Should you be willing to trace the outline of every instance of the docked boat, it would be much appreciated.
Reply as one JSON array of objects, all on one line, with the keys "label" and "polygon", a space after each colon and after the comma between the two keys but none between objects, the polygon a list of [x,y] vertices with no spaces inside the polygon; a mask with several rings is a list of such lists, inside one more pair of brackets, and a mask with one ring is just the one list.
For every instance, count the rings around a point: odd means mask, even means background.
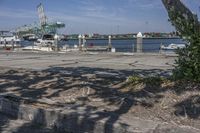
[{"label": "docked boat", "polygon": [[37,41],[38,38],[37,37],[35,34],[27,34],[23,36],[23,39],[27,41]]},{"label": "docked boat", "polygon": [[55,44],[55,39],[54,35],[50,34],[47,34],[43,35],[41,39],[37,39],[36,43],[35,41],[34,44],[34,45],[41,46],[51,46]]},{"label": "docked boat", "polygon": [[52,47],[49,47],[45,46],[47,47],[43,46],[38,46],[34,45],[36,46],[27,46],[21,49],[24,51],[40,51],[49,52],[53,51]]},{"label": "docked boat", "polygon": [[1,31],[0,38],[0,48],[8,49],[13,48],[17,48],[21,47],[21,44],[22,40],[12,33],[8,31]]},{"label": "docked boat", "polygon": [[27,46],[23,48],[22,49],[22,50],[26,50],[27,52],[27,50],[36,51],[45,51],[47,52],[54,51],[58,50],[59,37],[58,35],[48,34],[44,34],[41,39],[37,39],[37,41],[35,41],[33,46]]},{"label": "docked boat", "polygon": [[173,44],[170,44],[167,46],[162,45],[161,48],[161,49],[166,50],[172,50],[181,49],[186,47],[186,44],[177,44],[171,43]]}]

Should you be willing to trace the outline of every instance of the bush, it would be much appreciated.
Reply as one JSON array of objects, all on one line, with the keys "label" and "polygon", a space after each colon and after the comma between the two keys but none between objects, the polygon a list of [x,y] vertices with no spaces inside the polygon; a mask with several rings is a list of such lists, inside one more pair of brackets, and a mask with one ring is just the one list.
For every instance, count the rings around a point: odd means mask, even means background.
[{"label": "bush", "polygon": [[180,37],[184,37],[189,43],[189,44],[186,48],[177,50],[178,55],[179,55],[177,60],[176,61],[177,66],[176,67],[173,74],[175,79],[182,79],[191,81],[200,82],[200,23],[198,19],[197,15],[193,14],[180,0],[162,0],[168,12],[169,17],[171,22],[179,33]]},{"label": "bush", "polygon": [[176,79],[182,79],[196,82],[200,82],[200,38],[195,37],[191,39],[190,40],[190,45],[183,49],[179,49],[177,52],[179,56],[177,60],[176,61],[177,66],[176,67],[173,72],[175,80]]},{"label": "bush", "polygon": [[128,79],[128,83],[134,86],[139,84],[143,84],[149,87],[159,87],[164,83],[166,83],[170,81],[169,79],[157,76],[153,77],[144,77],[134,76],[130,76]]}]

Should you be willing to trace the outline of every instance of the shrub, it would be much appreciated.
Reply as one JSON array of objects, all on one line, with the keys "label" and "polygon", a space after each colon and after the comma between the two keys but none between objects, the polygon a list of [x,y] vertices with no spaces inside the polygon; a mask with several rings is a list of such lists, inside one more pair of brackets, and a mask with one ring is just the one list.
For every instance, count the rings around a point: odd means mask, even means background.
[{"label": "shrub", "polygon": [[189,45],[186,46],[186,48],[177,50],[178,55],[179,55],[177,60],[176,61],[176,67],[175,67],[173,75],[175,79],[182,79],[191,81],[200,82],[200,23],[198,19],[197,15],[195,15],[179,0],[162,0],[168,12],[171,23],[175,26],[176,30],[180,33],[180,37],[184,37],[188,42]]}]

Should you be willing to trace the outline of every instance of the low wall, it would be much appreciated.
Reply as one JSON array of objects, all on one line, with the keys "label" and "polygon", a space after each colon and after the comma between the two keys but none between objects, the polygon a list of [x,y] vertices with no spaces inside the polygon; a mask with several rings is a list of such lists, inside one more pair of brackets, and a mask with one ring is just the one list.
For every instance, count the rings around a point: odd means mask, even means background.
[{"label": "low wall", "polygon": [[[30,121],[30,123],[34,125],[38,125],[49,128],[55,131],[55,132],[80,133],[136,133],[172,133],[170,132],[179,133],[196,133],[200,132],[200,131],[191,127],[186,127],[174,125],[170,125],[170,124],[138,119],[133,117],[133,121],[135,119],[135,121],[131,124],[133,125],[127,125],[123,123],[117,122],[113,124],[111,124],[106,120],[108,119],[95,119],[96,115],[88,114],[82,110],[65,109],[61,110],[57,109],[39,108],[31,105],[25,104],[24,105],[22,100],[8,97],[2,97],[1,95],[0,100],[0,113],[11,116],[17,119],[21,119],[23,120]],[[107,114],[102,112],[102,115],[107,115]]]}]

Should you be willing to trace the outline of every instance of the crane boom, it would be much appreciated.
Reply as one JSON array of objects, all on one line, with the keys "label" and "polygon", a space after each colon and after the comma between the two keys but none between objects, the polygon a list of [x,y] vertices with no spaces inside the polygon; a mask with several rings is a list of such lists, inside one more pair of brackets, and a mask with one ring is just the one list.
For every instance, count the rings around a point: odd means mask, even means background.
[{"label": "crane boom", "polygon": [[20,36],[24,36],[28,34],[35,34],[35,35],[40,37],[41,36],[44,34],[56,34],[58,29],[64,28],[65,26],[65,24],[61,22],[49,22],[48,23],[47,18],[45,14],[43,5],[41,3],[37,6],[37,10],[39,17],[39,26],[36,22],[34,25],[25,25],[20,27],[16,29],[16,31]]}]

